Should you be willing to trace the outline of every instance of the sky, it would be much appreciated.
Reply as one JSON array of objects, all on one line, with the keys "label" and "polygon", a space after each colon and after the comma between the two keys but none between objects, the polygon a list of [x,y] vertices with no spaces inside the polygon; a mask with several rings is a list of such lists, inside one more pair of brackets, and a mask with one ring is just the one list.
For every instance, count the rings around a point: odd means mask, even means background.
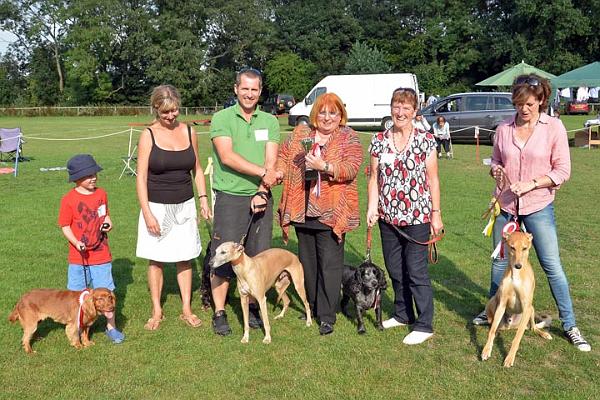
[{"label": "sky", "polygon": [[1,31],[0,29],[0,54],[4,54],[9,44],[14,41],[16,37],[11,33],[6,31]]}]

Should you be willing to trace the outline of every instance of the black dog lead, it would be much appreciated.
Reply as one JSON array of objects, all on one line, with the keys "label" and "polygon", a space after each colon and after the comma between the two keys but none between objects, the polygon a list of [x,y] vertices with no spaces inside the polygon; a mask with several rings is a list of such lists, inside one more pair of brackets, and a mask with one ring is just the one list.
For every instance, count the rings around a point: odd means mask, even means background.
[{"label": "black dog lead", "polygon": [[107,223],[103,223],[100,228],[100,233],[96,241],[92,245],[77,249],[80,251],[82,258],[82,263],[84,275],[84,279],[86,288],[89,288],[89,284],[87,278],[87,272],[90,264],[86,263],[86,258],[88,258],[84,256],[84,251],[92,251],[97,249],[100,245],[107,237],[106,229],[110,228],[110,225]]}]

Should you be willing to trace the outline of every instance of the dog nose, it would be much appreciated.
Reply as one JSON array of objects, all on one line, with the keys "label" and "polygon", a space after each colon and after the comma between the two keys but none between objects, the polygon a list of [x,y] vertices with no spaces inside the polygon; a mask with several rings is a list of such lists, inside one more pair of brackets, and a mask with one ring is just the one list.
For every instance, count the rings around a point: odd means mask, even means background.
[{"label": "dog nose", "polygon": [[513,266],[517,269],[521,269],[522,265],[519,263],[517,263]]}]

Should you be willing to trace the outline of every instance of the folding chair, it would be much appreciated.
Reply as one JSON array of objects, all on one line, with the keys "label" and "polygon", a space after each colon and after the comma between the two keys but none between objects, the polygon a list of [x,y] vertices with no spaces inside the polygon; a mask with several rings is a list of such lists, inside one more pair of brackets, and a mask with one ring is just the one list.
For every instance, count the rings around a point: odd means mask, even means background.
[{"label": "folding chair", "polygon": [[4,154],[8,154],[10,158],[6,161],[12,161],[13,159],[17,159],[22,156],[21,151],[21,146],[23,142],[21,130],[20,128],[0,128],[0,161],[4,161],[3,156]]},{"label": "folding chair", "polygon": [[136,169],[135,171],[137,161],[137,157],[136,153],[137,147],[137,143],[132,149],[132,142],[133,128],[131,128],[130,132],[127,156],[121,158],[124,165],[123,169],[120,175],[119,179],[121,179],[124,174],[127,173],[133,176],[137,176]]}]

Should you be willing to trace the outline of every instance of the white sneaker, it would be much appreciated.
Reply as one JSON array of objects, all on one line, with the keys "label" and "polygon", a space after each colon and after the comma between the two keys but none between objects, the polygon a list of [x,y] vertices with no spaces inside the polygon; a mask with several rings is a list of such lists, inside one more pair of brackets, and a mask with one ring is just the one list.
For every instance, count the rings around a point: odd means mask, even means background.
[{"label": "white sneaker", "polygon": [[434,335],[430,332],[413,331],[407,335],[403,340],[403,343],[409,345],[413,345],[420,344],[427,340]]},{"label": "white sneaker", "polygon": [[403,326],[406,326],[407,324],[402,323],[398,321],[394,318],[393,317],[389,319],[382,322],[382,326],[386,329]]}]

